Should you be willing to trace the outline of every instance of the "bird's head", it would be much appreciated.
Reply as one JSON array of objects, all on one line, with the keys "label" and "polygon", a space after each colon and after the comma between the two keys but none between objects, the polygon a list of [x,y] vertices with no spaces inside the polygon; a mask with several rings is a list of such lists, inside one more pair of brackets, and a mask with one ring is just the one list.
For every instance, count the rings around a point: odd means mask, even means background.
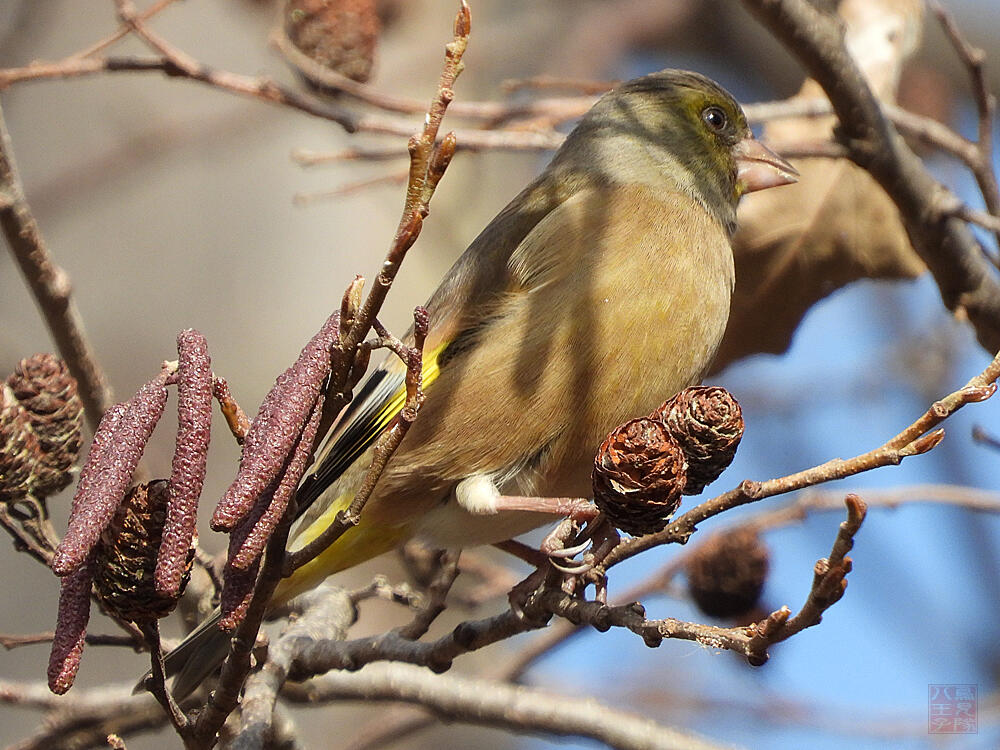
[{"label": "bird's head", "polygon": [[697,73],[669,69],[633,80],[609,92],[583,118],[564,146],[577,160],[584,154],[610,181],[660,183],[669,188],[680,189],[701,202],[727,226],[734,227],[736,203],[744,193],[795,182],[797,171],[786,161],[754,138],[741,107],[727,91],[711,80]]}]

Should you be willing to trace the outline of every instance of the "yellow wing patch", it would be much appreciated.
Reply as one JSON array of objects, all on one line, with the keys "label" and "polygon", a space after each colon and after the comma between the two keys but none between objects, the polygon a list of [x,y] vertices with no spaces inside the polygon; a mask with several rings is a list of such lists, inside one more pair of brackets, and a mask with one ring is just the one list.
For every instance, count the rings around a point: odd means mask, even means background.
[{"label": "yellow wing patch", "polygon": [[[410,535],[405,526],[374,527],[363,519],[359,525],[348,530],[315,558],[280,583],[272,601],[285,602],[297,595],[312,588],[329,575],[354,566],[392,549]],[[361,433],[351,437],[350,429],[344,436],[348,441],[346,445],[335,445],[324,463],[339,467],[337,471],[325,477],[325,487],[329,487],[350,464],[359,457],[402,409],[406,401],[405,383],[402,383],[364,425]],[[290,546],[292,550],[300,549],[319,536],[335,519],[339,512],[346,509],[354,499],[354,487],[339,495],[330,501],[321,514],[298,531]],[[440,374],[438,359],[448,344],[444,343],[424,355],[422,363],[422,386],[427,388]],[[322,497],[322,488],[315,494]]]},{"label": "yellow wing patch", "polygon": [[[405,526],[376,527],[362,519],[359,525],[348,530],[312,560],[296,570],[290,577],[282,580],[272,597],[272,602],[284,603],[298,595],[313,588],[328,576],[367,561],[394,548],[410,535]],[[322,514],[306,527],[300,530],[290,545],[290,550],[298,550],[319,536],[335,519],[339,512],[346,509],[355,498],[351,493],[341,495],[332,500]]]},{"label": "yellow wing patch", "polygon": [[[399,413],[405,404],[406,396],[405,382],[400,378],[400,384],[371,417],[360,425],[361,431],[351,436],[350,442],[343,446],[335,446],[329,457],[341,465],[343,471],[367,449]],[[440,372],[438,358],[447,346],[445,342],[429,353],[425,353],[422,362],[422,386],[425,390],[435,381]]]},{"label": "yellow wing patch", "polygon": [[[398,387],[372,421],[370,432],[372,438],[383,430],[402,409],[406,399],[405,384]],[[432,351],[424,354],[422,362],[422,386],[425,390],[436,380],[440,372],[438,361],[440,355],[448,345],[447,342],[440,345]]]},{"label": "yellow wing patch", "polygon": [[[365,452],[402,409],[406,401],[405,372],[398,363],[392,363],[390,367],[375,371],[362,386],[357,399],[350,405],[336,428],[328,449],[324,449],[318,464],[303,481],[298,490],[298,517],[303,516],[316,500],[344,474]],[[440,372],[439,360],[449,343],[445,342],[423,355],[422,368],[422,384],[425,389],[436,380]]]}]

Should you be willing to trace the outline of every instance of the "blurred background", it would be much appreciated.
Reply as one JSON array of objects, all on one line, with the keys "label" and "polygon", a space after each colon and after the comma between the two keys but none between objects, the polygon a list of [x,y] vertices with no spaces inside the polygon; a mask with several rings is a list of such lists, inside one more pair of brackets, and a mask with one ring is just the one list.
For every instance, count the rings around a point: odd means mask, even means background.
[{"label": "blurred background", "polygon": [[[356,143],[402,146],[401,140],[351,139],[328,121],[159,75],[120,74],[15,85],[0,97],[29,201],[52,253],[73,279],[76,302],[118,399],[126,398],[174,355],[176,332],[195,326],[209,339],[215,372],[227,378],[238,401],[250,412],[334,307],[354,274],[374,275],[391,238],[402,203],[402,185],[382,185],[329,200],[292,200],[391,172],[385,163],[351,162],[305,170],[289,157],[293,149],[332,150]],[[998,747],[1000,518],[936,505],[916,504],[892,510],[873,507],[857,540],[848,592],[819,625],[773,648],[767,665],[753,669],[732,654],[671,640],[652,651],[628,633],[587,633],[533,666],[524,681],[605,701],[720,740],[744,745],[825,748]],[[967,326],[946,312],[927,274],[906,283],[857,282],[833,294],[809,311],[786,353],[743,358],[710,380],[731,389],[743,406],[747,432],[735,462],[715,486],[721,491],[744,478],[765,479],[873,449],[908,424],[935,399],[961,386],[990,361]],[[803,79],[799,67],[736,2],[704,0],[472,0],[473,31],[458,99],[500,98],[502,80],[543,74],[616,80],[667,67],[691,67],[717,79],[745,103],[794,94]],[[458,156],[441,184],[421,238],[408,257],[381,319],[398,333],[468,242],[545,163],[546,156],[492,152]],[[266,43],[280,11],[278,2],[203,0],[174,6],[156,18],[152,28],[202,62],[245,74],[266,73],[295,86],[296,78]],[[384,91],[428,100],[434,91],[456,4],[452,0],[387,2],[372,83]],[[971,440],[974,424],[1000,435],[1000,405],[995,400],[967,408],[946,423],[948,438],[932,453],[828,487],[840,491],[945,483],[1000,491],[1000,453]],[[0,67],[65,57],[116,28],[112,2],[4,0],[0,4]],[[921,48],[902,81],[900,103],[941,119],[971,138],[976,131],[965,71],[931,18]],[[766,533],[772,561],[763,606],[799,608],[809,589],[814,561],[827,555],[843,514],[813,514],[803,524]],[[0,633],[34,633],[53,627],[58,587],[54,575],[0,540]],[[0,252],[0,375],[10,373],[19,359],[53,347],[15,264]],[[928,735],[928,684],[978,684],[980,727],[977,735]],[[293,711],[308,747],[348,747],[354,729],[391,707],[346,705]],[[399,747],[593,747],[588,743],[512,736],[492,729],[444,725],[402,741]],[[985,48],[994,92],[1000,69],[1000,18],[993,0],[948,0],[970,41]],[[76,688],[136,679],[146,658],[121,649],[88,649]],[[239,452],[217,420],[204,502],[222,495]],[[48,648],[35,646],[0,653],[3,679],[43,680]],[[37,729],[40,713],[0,704],[0,744],[16,743]],[[621,566],[612,579],[613,595],[677,552],[661,548]],[[530,634],[462,659],[455,668],[471,672],[503,660],[531,640]],[[929,158],[937,176],[977,206],[974,184],[961,167],[941,157]],[[169,410],[146,457],[155,476],[169,474],[172,418]],[[663,597],[646,601],[649,616],[704,620],[688,601]],[[356,634],[382,631],[400,615],[385,605],[365,607]],[[375,571],[401,575],[395,559],[385,558],[341,577],[346,585],[366,583]],[[503,596],[474,612],[451,612],[434,632],[505,606]],[[162,747],[166,733],[127,740],[130,748]],[[52,503],[58,529],[64,528],[69,492]],[[111,633],[113,626],[95,613],[90,631]],[[214,551],[222,545],[205,525],[201,543]],[[137,42],[125,40],[118,52],[143,52]]]}]

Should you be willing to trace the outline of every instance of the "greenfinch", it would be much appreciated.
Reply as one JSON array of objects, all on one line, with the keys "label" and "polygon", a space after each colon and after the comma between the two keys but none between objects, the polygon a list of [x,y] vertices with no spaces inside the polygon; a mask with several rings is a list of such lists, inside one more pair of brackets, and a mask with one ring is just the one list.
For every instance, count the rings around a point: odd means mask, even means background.
[{"label": "greenfinch", "polygon": [[[647,414],[678,391],[700,380],[712,361],[727,324],[735,274],[730,239],[735,229],[737,203],[744,193],[794,182],[796,172],[787,162],[753,138],[738,102],[716,83],[694,72],[666,70],[627,82],[604,95],[578,123],[545,170],[490,222],[452,267],[426,305],[430,322],[423,363],[425,398],[420,415],[389,462],[362,515],[361,522],[281,583],[272,601],[282,603],[335,573],[417,538],[437,547],[454,548],[500,542],[553,520],[546,498],[589,498],[594,453],[609,430],[630,418]],[[319,535],[352,500],[370,463],[371,445],[403,405],[405,367],[393,356],[369,376],[331,431],[297,494],[298,517],[288,547],[297,550]],[[167,660],[171,667],[194,662],[174,685],[175,694],[185,694],[208,673],[222,654],[201,647],[220,632],[206,623]]]}]

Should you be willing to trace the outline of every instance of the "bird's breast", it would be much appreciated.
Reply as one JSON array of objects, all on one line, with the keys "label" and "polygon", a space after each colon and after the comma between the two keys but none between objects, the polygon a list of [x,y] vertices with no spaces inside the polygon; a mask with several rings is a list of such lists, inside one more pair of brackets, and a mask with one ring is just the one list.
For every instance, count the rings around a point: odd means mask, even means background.
[{"label": "bird's breast", "polygon": [[732,252],[727,232],[698,204],[682,195],[655,196],[649,188],[637,187],[614,196],[604,210],[605,221],[590,226],[591,232],[580,241],[591,243],[573,276],[563,280],[573,301],[555,325],[560,328],[558,352],[547,361],[553,383],[562,383],[566,401],[565,425],[557,444],[551,447],[552,465],[538,488],[545,494],[589,494],[590,467],[597,447],[611,429],[631,418],[647,415],[681,389],[699,381],[711,363],[727,325],[734,275]]}]

